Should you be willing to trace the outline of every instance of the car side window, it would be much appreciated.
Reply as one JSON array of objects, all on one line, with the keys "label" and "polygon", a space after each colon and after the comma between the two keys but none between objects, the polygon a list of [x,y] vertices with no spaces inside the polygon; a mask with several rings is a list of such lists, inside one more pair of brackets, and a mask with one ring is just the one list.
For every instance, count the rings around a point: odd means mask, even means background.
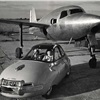
[{"label": "car side window", "polygon": [[57,60],[61,58],[61,55],[59,51],[58,47],[55,48],[54,56],[55,60]]},{"label": "car side window", "polygon": [[59,46],[60,52],[63,57],[65,54],[65,53],[61,46]]}]

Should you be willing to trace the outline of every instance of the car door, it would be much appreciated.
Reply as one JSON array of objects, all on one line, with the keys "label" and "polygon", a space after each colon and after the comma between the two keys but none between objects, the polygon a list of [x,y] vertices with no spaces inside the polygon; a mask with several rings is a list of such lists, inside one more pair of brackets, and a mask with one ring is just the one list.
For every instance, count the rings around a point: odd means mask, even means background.
[{"label": "car door", "polygon": [[59,83],[65,75],[65,67],[66,65],[64,61],[63,62],[63,58],[60,52],[58,47],[55,47],[54,52],[54,67],[53,65],[54,68],[58,73],[55,79],[55,83]]},{"label": "car door", "polygon": [[66,70],[69,71],[70,64],[70,60],[69,59],[65,53],[61,46],[59,46],[59,49],[62,56],[64,63],[65,61],[66,66]]}]

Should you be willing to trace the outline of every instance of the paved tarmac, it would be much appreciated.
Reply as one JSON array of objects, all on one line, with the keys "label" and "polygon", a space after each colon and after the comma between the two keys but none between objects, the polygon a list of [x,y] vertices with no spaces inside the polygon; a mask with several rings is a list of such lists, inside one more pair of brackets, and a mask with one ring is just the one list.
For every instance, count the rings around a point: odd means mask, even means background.
[{"label": "paved tarmac", "polygon": [[[76,48],[72,47],[70,50],[66,51],[66,52],[70,59],[71,60],[72,68],[70,77],[63,80],[60,85],[57,86],[57,88],[55,88],[51,95],[51,98],[53,98],[49,100],[100,100],[100,52],[98,51],[95,52],[97,61],[97,67],[94,69],[90,68],[88,62],[91,58],[87,49],[85,48]],[[66,50],[65,48],[64,50]]]},{"label": "paved tarmac", "polygon": [[[100,100],[100,52],[97,51],[96,54],[97,62],[98,60],[97,67],[94,69],[90,68],[88,64],[89,59],[91,58],[87,49],[87,48],[80,47],[82,48],[77,47],[77,48],[72,44],[70,45],[62,44],[62,46],[64,49],[66,53],[69,57],[71,61],[72,66],[71,69],[71,75],[67,78],[63,79],[59,85],[54,88],[51,94],[49,99],[47,100]],[[18,46],[19,43],[17,42],[4,42],[0,43],[0,73],[4,69],[9,65],[15,61],[16,61],[14,54],[16,46]],[[27,43],[25,40],[25,45],[24,49],[25,53],[35,44],[36,44],[37,42],[33,42],[35,43],[28,41]],[[35,97],[37,98],[21,99],[24,100],[45,100],[45,98],[39,97]],[[14,100],[16,99],[12,99],[4,97],[0,95],[0,100]],[[41,41],[38,41],[39,44]]]}]

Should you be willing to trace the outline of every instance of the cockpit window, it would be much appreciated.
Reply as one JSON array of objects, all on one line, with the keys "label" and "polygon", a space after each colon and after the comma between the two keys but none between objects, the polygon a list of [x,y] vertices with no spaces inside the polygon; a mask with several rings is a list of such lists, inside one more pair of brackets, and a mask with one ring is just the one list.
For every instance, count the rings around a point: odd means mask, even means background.
[{"label": "cockpit window", "polygon": [[82,13],[84,11],[81,9],[70,9],[70,14],[78,13]]},{"label": "cockpit window", "polygon": [[68,11],[62,11],[61,14],[60,19],[66,17],[68,15],[67,12]]}]

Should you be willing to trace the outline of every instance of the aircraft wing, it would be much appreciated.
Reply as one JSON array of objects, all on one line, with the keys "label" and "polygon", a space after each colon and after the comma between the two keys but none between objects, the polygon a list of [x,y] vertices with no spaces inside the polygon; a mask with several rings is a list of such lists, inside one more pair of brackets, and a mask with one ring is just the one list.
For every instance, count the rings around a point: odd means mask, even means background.
[{"label": "aircraft wing", "polygon": [[0,19],[0,23],[4,23],[13,24],[26,26],[33,27],[45,28],[49,27],[49,25],[41,23],[36,22],[38,23],[31,22],[33,23],[23,21],[13,20]]}]

